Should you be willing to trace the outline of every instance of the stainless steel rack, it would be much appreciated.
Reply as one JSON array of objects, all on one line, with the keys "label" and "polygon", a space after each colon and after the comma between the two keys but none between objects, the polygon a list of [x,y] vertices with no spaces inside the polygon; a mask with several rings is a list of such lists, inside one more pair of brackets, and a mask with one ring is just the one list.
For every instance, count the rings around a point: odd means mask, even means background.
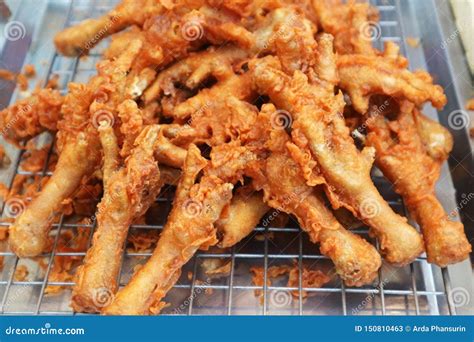
[{"label": "stainless steel rack", "polygon": [[[230,315],[236,314],[345,315],[357,314],[366,315],[435,315],[456,314],[458,304],[453,297],[459,288],[451,284],[450,272],[427,263],[423,256],[409,266],[397,268],[385,264],[380,271],[375,285],[358,288],[348,288],[336,277],[321,288],[303,288],[302,283],[302,270],[305,264],[331,273],[333,267],[328,259],[320,254],[317,246],[311,244],[292,218],[284,228],[260,225],[252,235],[228,251],[213,250],[199,253],[185,266],[180,279],[165,300],[171,305],[163,310],[163,314],[207,314]],[[73,314],[69,305],[71,282],[55,282],[48,279],[53,264],[58,257],[71,258],[83,256],[85,252],[61,252],[56,249],[61,232],[82,227],[89,229],[91,237],[96,224],[80,225],[62,216],[58,223],[54,224],[51,234],[55,237],[52,252],[41,256],[47,263],[46,270],[39,269],[33,261],[19,259],[8,250],[5,243],[1,246],[0,256],[4,258],[4,266],[0,274],[0,314],[64,315]],[[62,20],[66,27],[91,16],[98,16],[111,8],[116,1],[89,0],[75,1],[42,1],[43,21],[40,26],[26,25],[31,31],[25,36],[31,52],[24,58],[36,62],[53,50],[52,46],[37,43],[43,37],[36,30],[47,30],[43,38],[51,40],[53,29],[46,27],[53,21],[57,31]],[[380,34],[375,44],[380,46],[383,41],[392,40],[400,44],[409,58],[424,62],[422,52],[404,45],[408,27],[407,20],[413,20],[413,16],[404,17],[409,6],[405,1],[387,0],[371,1],[379,8],[381,15]],[[63,92],[69,81],[85,82],[95,71],[94,65],[100,57],[104,43],[94,49],[89,57],[72,59],[53,54],[41,70],[47,80],[57,74]],[[269,266],[295,264],[299,271],[299,287],[288,287],[284,279],[274,281],[271,285],[267,284]],[[407,214],[400,198],[393,191],[390,184],[375,171],[374,181],[386,199],[397,212]],[[135,265],[143,263],[151,253],[133,253],[126,250],[120,278],[121,285],[126,285]],[[230,261],[231,269],[229,276],[208,279],[203,269],[203,262],[210,259],[226,263]],[[443,202],[449,209],[457,207],[449,170],[446,165],[443,171],[440,189],[444,198]],[[41,172],[33,173],[21,170],[22,151],[18,151],[16,161],[11,168],[7,179],[11,186],[15,174],[44,177],[49,175],[46,164]],[[256,286],[252,283],[250,269],[254,266],[264,267],[264,286]],[[164,214],[171,208],[172,189],[162,193],[157,201]],[[28,265],[30,272],[26,281],[14,281],[14,274],[21,264]],[[133,225],[130,231],[145,230],[161,230],[164,224],[160,221],[149,225]],[[46,286],[60,286],[66,289],[55,295],[45,295]],[[2,56],[2,60],[14,52],[7,41]],[[24,10],[14,20],[28,20]],[[369,239],[366,229],[357,229],[357,233]],[[33,5],[32,1],[23,0],[24,7]],[[429,115],[437,117],[436,112],[428,110]],[[256,290],[261,291],[262,297],[254,295]],[[470,266],[465,264],[463,269],[470,270]],[[52,137],[42,137],[46,142]],[[468,295],[472,295],[471,290],[467,289]],[[263,238],[255,239],[255,234]]]}]

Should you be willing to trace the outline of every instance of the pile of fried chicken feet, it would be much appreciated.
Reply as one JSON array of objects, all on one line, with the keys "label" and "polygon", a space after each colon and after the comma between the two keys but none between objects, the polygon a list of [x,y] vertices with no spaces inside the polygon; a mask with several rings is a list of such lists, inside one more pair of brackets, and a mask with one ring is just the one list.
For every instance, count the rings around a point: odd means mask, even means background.
[{"label": "pile of fried chicken feet", "polygon": [[[97,212],[97,226],[91,246],[77,274],[71,302],[75,312],[97,312],[110,315],[149,315],[178,279],[182,266],[199,250],[213,246],[230,247],[249,235],[264,215],[272,208],[292,215],[324,255],[331,259],[339,276],[349,287],[373,283],[383,259],[396,266],[407,265],[426,250],[428,261],[443,267],[467,258],[471,250],[461,223],[450,220],[435,194],[435,183],[452,147],[452,138],[446,129],[425,116],[420,109],[427,101],[440,110],[448,100],[426,71],[409,71],[396,43],[386,42],[383,52],[374,48],[367,30],[378,21],[378,12],[368,4],[337,0],[180,0],[123,0],[117,7],[98,19],[89,19],[57,34],[54,41],[59,52],[66,56],[87,55],[89,49],[108,35],[112,41],[97,66],[97,74],[85,84],[70,83],[66,96],[51,88],[40,89],[0,113],[4,124],[21,112],[22,119],[9,127],[7,139],[17,145],[45,131],[56,133],[59,161],[52,177],[10,228],[9,246],[20,257],[35,257],[45,250],[53,218],[64,200],[72,195],[84,180],[100,173],[104,190]],[[152,256],[133,276],[126,286],[119,289],[117,281],[129,226],[147,211],[166,184],[176,185],[173,207]],[[421,229],[421,234],[385,202],[370,178],[373,162],[393,184]],[[369,234],[379,241],[381,254],[366,240],[342,226],[332,210],[344,208],[369,227]],[[103,307],[95,298],[104,289],[113,294],[113,299]]]}]

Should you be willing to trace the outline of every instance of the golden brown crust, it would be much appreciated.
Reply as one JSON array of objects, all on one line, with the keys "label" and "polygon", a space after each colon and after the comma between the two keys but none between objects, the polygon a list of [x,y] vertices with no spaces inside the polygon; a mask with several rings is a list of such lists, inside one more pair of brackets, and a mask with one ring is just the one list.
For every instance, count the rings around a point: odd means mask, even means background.
[{"label": "golden brown crust", "polygon": [[62,54],[66,56],[75,56],[85,54],[103,39],[110,35],[120,31],[131,25],[143,25],[144,21],[150,16],[159,14],[164,9],[159,2],[152,0],[124,0],[115,8],[106,14],[97,19],[87,19],[75,26],[70,27],[60,32],[55,36],[54,41],[57,50]]},{"label": "golden brown crust", "polygon": [[446,105],[447,99],[441,87],[432,83],[433,81],[431,77],[427,72],[421,71],[410,72],[406,68],[406,63],[398,58],[388,58],[383,56],[347,55],[340,55],[337,59],[337,67],[340,78],[340,87],[350,95],[353,106],[360,113],[366,113],[368,109],[370,96],[374,94],[384,94],[399,99],[406,99],[418,105],[420,105],[427,101],[431,102],[433,106],[439,109]]},{"label": "golden brown crust", "polygon": [[19,146],[19,143],[30,139],[45,131],[55,132],[57,129],[57,124],[60,119],[61,114],[60,110],[63,103],[64,99],[57,90],[47,89],[40,89],[33,92],[31,96],[16,103],[0,112],[0,129],[4,138],[8,141]]},{"label": "golden brown crust", "polygon": [[203,176],[199,183],[195,184],[196,177],[207,164],[196,146],[191,145],[183,168],[183,174],[179,183],[172,209],[165,227],[152,256],[142,268],[133,276],[128,285],[119,291],[110,305],[103,310],[104,315],[134,315],[147,314],[152,304],[160,301],[179,276],[181,268],[194,254],[200,248],[206,248],[217,243],[216,232],[213,224],[219,217],[224,207],[229,204],[231,197],[232,185],[224,182],[214,176]]},{"label": "golden brown crust", "polygon": [[249,235],[254,229],[268,210],[271,209],[263,202],[263,194],[254,190],[241,188],[233,197],[229,206],[223,210],[223,213],[215,225],[218,231],[222,236],[219,246],[220,247],[224,248],[233,246]]},{"label": "golden brown crust", "polygon": [[[91,168],[94,164],[90,162],[87,139],[82,133],[72,143],[67,145],[62,151],[55,172],[39,195],[29,205],[10,228],[9,244],[13,252],[20,257],[32,257],[41,254],[49,243],[48,234],[52,221],[57,210],[60,209],[62,201],[66,198],[70,197],[77,188],[84,176]],[[81,159],[81,163],[76,162]]]},{"label": "golden brown crust", "polygon": [[[277,106],[289,112],[293,117],[293,136],[297,137],[299,131],[308,141],[294,141],[303,149],[309,148],[318,164],[327,183],[326,190],[334,207],[345,206],[371,227],[371,231],[380,239],[382,251],[389,262],[400,265],[413,261],[423,250],[422,239],[415,229],[407,224],[406,220],[394,213],[378,192],[370,178],[370,172],[374,150],[366,149],[361,153],[357,150],[341,115],[344,104],[341,94],[334,96],[331,84],[335,81],[319,83],[320,86],[309,84],[305,75],[297,70],[291,78],[279,70],[279,62],[268,57],[251,63],[253,77],[261,93],[268,94]],[[336,67],[331,61],[332,49],[321,50],[320,57],[330,69]],[[314,94],[322,94],[316,98]]]},{"label": "golden brown crust", "polygon": [[[263,164],[263,173],[266,179],[263,186],[264,194],[264,199],[268,205],[278,210],[294,215],[298,220],[302,229],[307,232],[312,243],[321,243],[321,252],[332,260],[338,273],[348,286],[360,286],[371,283],[375,278],[381,265],[381,259],[376,249],[362,238],[346,230],[337,220],[323,199],[321,186],[317,187],[308,186],[299,165],[292,159],[288,148],[291,144],[289,135],[283,129],[274,128],[270,129],[270,137],[266,144],[272,153]],[[260,115],[266,116],[268,121],[275,111],[275,107],[271,105],[265,105]]]},{"label": "golden brown crust", "polygon": [[[439,177],[441,165],[448,153],[429,153],[423,140],[418,134],[416,120],[428,120],[420,118],[421,114],[409,103],[403,103],[396,120],[390,122],[380,115],[373,117],[369,122],[369,132],[366,143],[376,149],[376,163],[388,179],[394,183],[395,191],[402,195],[407,206],[422,229],[428,261],[443,267],[466,259],[471,251],[471,247],[464,232],[464,226],[459,222],[452,221],[452,217],[446,213],[436,197],[435,190],[435,184]],[[448,146],[442,146],[446,150],[450,149],[450,139],[442,139]],[[435,122],[430,122],[432,128]],[[440,159],[435,159],[434,155]],[[426,140],[430,140],[429,136]]]},{"label": "golden brown crust", "polygon": [[[117,281],[121,264],[124,244],[130,224],[146,212],[158,194],[161,187],[160,176],[158,165],[153,156],[156,145],[156,140],[159,130],[159,126],[147,126],[135,141],[135,146],[122,168],[118,167],[117,163],[108,163],[116,167],[104,174],[104,195],[98,207],[97,220],[97,229],[94,234],[92,246],[88,251],[83,264],[76,273],[76,284],[73,289],[72,300],[72,306],[75,312],[100,312],[111,298],[118,288]],[[113,138],[113,131],[111,127],[101,126],[100,133],[105,155],[104,170],[107,165],[107,159],[118,159],[118,148],[107,148],[106,146]],[[107,151],[115,150],[117,151],[108,157]]]},{"label": "golden brown crust", "polygon": [[[374,157],[380,169],[392,180],[423,230],[428,260],[442,266],[464,259],[471,249],[460,224],[445,213],[433,190],[442,163],[446,161],[454,141],[447,130],[417,111],[427,101],[442,108],[447,98],[426,72],[408,70],[408,63],[395,43],[386,43],[383,53],[370,45],[377,32],[378,13],[372,6],[352,0],[185,0],[181,1],[125,0],[101,18],[85,21],[58,34],[55,40],[58,50],[67,55],[85,54],[102,39],[113,34],[112,42],[97,66],[98,73],[85,84],[71,84],[64,99],[56,90],[41,89],[0,113],[0,126],[11,143],[22,143],[45,131],[57,132],[58,164],[53,157],[47,167],[56,168],[50,180],[37,177],[30,183],[24,175],[16,176],[11,193],[32,202],[12,226],[10,244],[19,257],[39,255],[51,239],[48,234],[53,219],[62,207],[63,215],[93,215],[103,185],[103,196],[97,211],[97,229],[83,265],[79,268],[73,293],[73,310],[111,314],[156,314],[167,305],[161,301],[180,276],[181,268],[199,248],[205,249],[220,242],[222,247],[231,247],[249,235],[269,208],[287,218],[292,214],[310,238],[332,260],[341,279],[349,286],[361,286],[373,282],[382,260],[374,246],[343,227],[332,211],[341,209],[359,224],[367,223],[371,235],[377,237],[386,260],[397,265],[409,264],[423,249],[422,237],[381,198],[370,177]],[[177,186],[172,210],[159,241],[156,234],[132,240],[136,248],[149,248],[157,241],[153,256],[133,277],[129,284],[115,295],[126,234],[131,224],[146,224],[160,206],[152,204],[162,184],[169,184],[167,195]],[[309,273],[303,268],[303,283],[309,286],[322,284],[330,279],[320,272]],[[39,172],[46,152],[20,163],[26,171]],[[360,152],[348,131],[364,126],[356,135],[368,144]],[[289,286],[297,286],[300,279],[297,270],[288,268]],[[372,122],[372,106],[386,99],[389,105],[377,111]],[[21,81],[27,80],[8,71],[4,76]],[[241,187],[232,195],[232,186]]]}]

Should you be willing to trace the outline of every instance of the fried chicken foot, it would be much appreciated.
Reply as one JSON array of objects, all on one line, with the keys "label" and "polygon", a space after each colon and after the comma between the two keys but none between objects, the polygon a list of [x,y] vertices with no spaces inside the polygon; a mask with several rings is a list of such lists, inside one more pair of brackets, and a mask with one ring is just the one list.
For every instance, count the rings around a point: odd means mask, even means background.
[{"label": "fried chicken foot", "polygon": [[420,115],[411,103],[403,102],[397,120],[389,122],[382,116],[374,117],[370,122],[366,143],[376,148],[376,163],[388,179],[394,183],[395,189],[403,198],[409,210],[420,225],[422,229],[428,261],[443,267],[466,259],[471,251],[471,247],[464,232],[463,225],[459,222],[451,221],[436,197],[435,192],[435,183],[439,177],[441,165],[445,159],[436,160],[428,153],[421,139],[418,135],[415,118]]},{"label": "fried chicken foot", "polygon": [[224,248],[233,246],[249,235],[267,212],[270,208],[264,203],[262,193],[246,188],[241,188],[233,197],[229,207],[224,210],[220,218],[216,223],[217,230],[222,236],[219,247]]},{"label": "fried chicken foot", "polygon": [[187,153],[185,149],[175,145],[170,142],[164,135],[163,129],[161,129],[158,135],[157,140],[157,145],[158,147],[155,152],[155,158],[161,163],[171,167],[177,168],[181,168],[185,161]]},{"label": "fried chicken foot", "polygon": [[55,46],[60,53],[66,56],[75,56],[85,54],[103,39],[132,25],[143,25],[144,21],[150,16],[157,15],[164,10],[160,1],[152,0],[123,0],[118,6],[109,12],[97,19],[88,19],[83,21],[77,25],[70,27],[58,33],[54,39]]},{"label": "fried chicken foot", "polygon": [[[26,209],[16,220],[10,228],[9,243],[12,251],[20,257],[33,257],[42,253],[49,243],[48,236],[54,214],[60,209],[62,201],[71,196],[80,185],[82,180],[94,171],[99,155],[96,151],[90,148],[94,140],[93,136],[80,130],[79,125],[87,124],[89,106],[92,100],[92,93],[87,86],[71,83],[69,87],[69,93],[65,98],[61,111],[63,118],[58,125],[59,130],[58,137],[58,148],[60,152],[59,159],[55,171],[38,196],[34,198]],[[66,131],[61,131],[61,126],[66,120],[75,134],[70,134]]]},{"label": "fried chicken foot", "polygon": [[334,36],[334,46],[336,51],[340,54],[363,54],[373,50],[372,44],[373,36],[372,30],[376,30],[375,24],[378,20],[379,16],[377,9],[373,6],[367,3],[357,3],[352,0],[345,2],[338,0],[313,0],[312,4],[316,14],[316,21],[323,31]]},{"label": "fried chicken foot", "polygon": [[[336,271],[348,286],[360,286],[371,283],[375,278],[381,265],[381,259],[376,249],[369,243],[361,237],[346,230],[337,220],[331,211],[325,204],[320,186],[315,188],[308,186],[299,166],[291,157],[288,148],[290,144],[290,139],[287,133],[282,129],[273,131],[267,144],[272,152],[264,164],[263,172],[266,178],[263,188],[265,194],[264,199],[268,205],[278,210],[294,215],[298,220],[302,229],[310,235],[310,240],[314,243],[320,243],[321,253],[328,256],[334,263]],[[275,108],[272,104],[261,110],[274,112]]]},{"label": "fried chicken foot", "polygon": [[[129,227],[133,220],[145,213],[153,202],[158,194],[162,185],[158,165],[153,156],[156,145],[156,140],[159,130],[159,126],[147,126],[135,141],[135,147],[122,168],[118,168],[118,148],[113,129],[102,124],[99,130],[104,153],[104,195],[98,207],[97,222],[97,229],[94,234],[92,246],[88,251],[83,264],[76,273],[76,283],[72,295],[72,306],[75,312],[100,312],[105,303],[103,297],[107,295],[112,296],[118,288],[117,281],[122,259],[124,245]],[[113,166],[107,171],[109,165]]]},{"label": "fried chicken foot", "polygon": [[177,120],[183,120],[195,113],[201,111],[212,104],[215,99],[226,98],[226,96],[231,96],[241,100],[251,99],[254,92],[253,91],[251,83],[251,79],[248,73],[241,75],[236,75],[232,73],[229,77],[210,88],[201,90],[197,95],[176,106],[173,113],[173,117]]},{"label": "fried chicken foot", "polygon": [[412,72],[406,69],[406,61],[403,57],[391,58],[385,56],[371,55],[373,56],[357,55],[339,55],[337,58],[337,67],[340,79],[339,86],[349,94],[353,106],[359,113],[363,114],[367,112],[369,105],[370,96],[376,94],[384,94],[399,99],[406,99],[418,105],[420,105],[429,100],[435,108],[441,109],[446,103],[447,99],[442,88],[438,85],[434,85],[431,77],[426,71],[418,71]]},{"label": "fried chicken foot", "polygon": [[[100,157],[100,146],[96,129],[94,125],[101,117],[100,113],[105,113],[105,119],[114,121],[113,114],[115,107],[123,101],[125,96],[123,92],[127,73],[136,55],[141,47],[141,41],[132,41],[128,49],[118,58],[112,61],[102,61],[99,66],[99,74],[93,78],[85,85],[70,83],[68,93],[61,108],[62,119],[58,124],[58,148],[60,153],[58,163],[53,175],[39,195],[31,203],[10,228],[10,245],[13,251],[20,257],[32,257],[42,253],[48,241],[48,235],[53,215],[60,207],[63,200],[71,196],[78,187],[83,179],[91,175],[95,170]],[[99,101],[97,91],[103,91],[108,101]]]},{"label": "fried chicken foot", "polygon": [[422,112],[416,111],[416,115],[413,116],[415,122],[418,135],[422,142],[428,154],[435,160],[440,162],[440,164],[448,159],[450,153],[453,147],[453,139],[449,131],[439,123],[425,116]]},{"label": "fried chicken foot", "polygon": [[229,204],[232,194],[232,184],[225,183],[215,176],[203,176],[198,184],[195,184],[196,177],[207,164],[206,160],[201,157],[199,150],[195,145],[191,145],[183,169],[183,174],[177,188],[172,210],[152,256],[148,261],[132,278],[126,287],[119,291],[111,304],[104,309],[103,313],[109,315],[133,315],[148,314],[151,305],[160,301],[177,280],[182,266],[190,259],[199,248],[206,248],[217,243],[216,232],[214,224],[219,218],[224,207]]},{"label": "fried chicken foot", "polygon": [[374,150],[367,148],[362,153],[357,150],[342,117],[344,102],[341,92],[336,97],[333,92],[335,69],[335,58],[332,51],[331,37],[324,35],[319,41],[319,64],[326,66],[319,74],[320,79],[319,86],[309,84],[305,75],[296,71],[293,77],[289,77],[280,70],[279,62],[271,57],[253,61],[251,65],[254,80],[260,92],[268,95],[277,106],[291,113],[295,119],[293,126],[293,139],[300,148],[310,149],[327,183],[326,189],[330,200],[334,207],[344,206],[350,210],[359,218],[369,225],[371,233],[380,240],[382,252],[388,262],[399,265],[410,263],[423,251],[423,243],[420,235],[414,228],[407,224],[406,219],[394,213],[378,192],[370,177],[370,170],[372,165]]},{"label": "fried chicken foot", "polygon": [[175,96],[176,91],[175,84],[179,82],[184,84],[190,89],[194,89],[210,76],[213,75],[218,78],[223,74],[228,74],[231,69],[231,65],[238,61],[242,60],[248,55],[244,50],[231,46],[216,49],[212,48],[203,52],[199,52],[191,55],[161,72],[152,85],[145,92],[143,99],[146,104],[156,100],[163,95],[171,96]]},{"label": "fried chicken foot", "polygon": [[87,175],[95,165],[95,157],[90,155],[87,138],[84,134],[79,134],[75,140],[71,143],[66,145],[61,152],[55,171],[43,189],[40,193],[17,219],[14,224],[10,227],[9,234],[9,241],[10,247],[15,254],[20,257],[33,257],[43,253],[49,242],[48,235],[54,215],[61,206],[62,201],[66,198],[70,197],[78,188],[85,175]]}]

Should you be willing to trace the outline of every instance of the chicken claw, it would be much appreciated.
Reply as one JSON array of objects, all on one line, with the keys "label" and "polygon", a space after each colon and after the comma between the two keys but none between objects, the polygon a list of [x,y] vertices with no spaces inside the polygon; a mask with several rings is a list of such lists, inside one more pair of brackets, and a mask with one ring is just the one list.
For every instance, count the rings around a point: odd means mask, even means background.
[{"label": "chicken claw", "polygon": [[190,259],[199,248],[206,248],[217,243],[216,232],[214,224],[219,218],[224,207],[230,203],[233,185],[225,182],[214,176],[203,176],[199,183],[195,184],[196,178],[207,163],[205,159],[201,157],[199,149],[195,145],[191,145],[183,169],[183,174],[179,182],[172,210],[152,256],[147,262],[132,278],[126,287],[119,291],[110,305],[103,310],[104,315],[133,315],[148,314],[151,305],[161,300],[177,280],[181,271],[181,267]]}]

